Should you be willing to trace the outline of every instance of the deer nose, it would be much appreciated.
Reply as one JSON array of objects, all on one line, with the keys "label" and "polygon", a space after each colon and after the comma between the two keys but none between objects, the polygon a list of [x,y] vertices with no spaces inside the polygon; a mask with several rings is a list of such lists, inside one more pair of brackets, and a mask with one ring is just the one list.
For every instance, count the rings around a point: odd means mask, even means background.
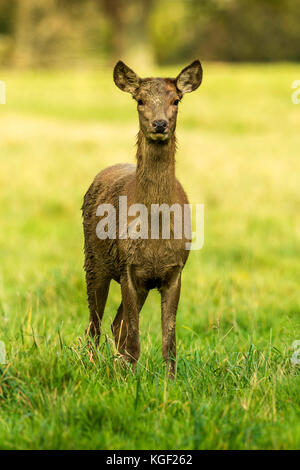
[{"label": "deer nose", "polygon": [[156,133],[164,133],[165,130],[167,126],[167,121],[165,120],[154,120],[152,123],[152,125]]}]

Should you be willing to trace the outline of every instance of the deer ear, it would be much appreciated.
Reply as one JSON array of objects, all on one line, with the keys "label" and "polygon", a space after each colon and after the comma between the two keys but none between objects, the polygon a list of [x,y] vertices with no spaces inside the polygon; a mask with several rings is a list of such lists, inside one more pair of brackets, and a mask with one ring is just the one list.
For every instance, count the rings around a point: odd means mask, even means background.
[{"label": "deer ear", "polygon": [[114,68],[113,76],[115,84],[123,91],[133,94],[140,85],[141,80],[134,71],[129,68],[126,64],[121,61],[118,61]]},{"label": "deer ear", "polygon": [[194,91],[199,87],[202,81],[203,72],[201,64],[199,60],[196,60],[188,66],[183,69],[180,73],[175,80],[176,85],[178,89],[182,94]]}]

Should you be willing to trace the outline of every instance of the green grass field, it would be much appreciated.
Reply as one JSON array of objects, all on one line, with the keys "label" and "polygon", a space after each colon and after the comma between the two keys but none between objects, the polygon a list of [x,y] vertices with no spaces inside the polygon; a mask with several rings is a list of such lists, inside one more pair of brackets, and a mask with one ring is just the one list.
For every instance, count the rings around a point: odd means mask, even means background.
[{"label": "green grass field", "polygon": [[[158,292],[152,291],[141,313],[141,358],[135,375],[122,369],[112,343],[110,325],[120,300],[119,285],[112,285],[104,318],[102,342],[98,351],[90,352],[84,334],[88,319],[83,268],[83,239],[80,208],[83,196],[95,174],[106,166],[120,162],[134,162],[137,118],[134,101],[114,86],[110,72],[92,71],[2,71],[0,78],[7,83],[7,105],[0,105],[0,257],[0,337],[7,349],[7,365],[0,365],[0,449],[290,449],[300,448],[300,368],[291,362],[293,341],[300,339],[300,244],[299,137],[300,107],[291,103],[291,83],[300,77],[300,65],[224,65],[204,64],[204,85],[196,92],[186,96],[179,108],[177,174],[193,203],[205,203],[205,245],[200,252],[192,252],[184,272],[181,299],[177,316],[178,366],[176,381],[171,382],[166,379],[161,356],[160,301]],[[175,75],[177,70],[155,71],[160,74]]]}]

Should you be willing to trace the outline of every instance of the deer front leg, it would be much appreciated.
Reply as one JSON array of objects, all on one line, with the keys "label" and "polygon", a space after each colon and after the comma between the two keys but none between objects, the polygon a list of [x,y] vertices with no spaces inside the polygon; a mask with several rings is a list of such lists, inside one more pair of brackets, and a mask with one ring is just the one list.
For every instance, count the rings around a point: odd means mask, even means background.
[{"label": "deer front leg", "polygon": [[[137,285],[134,274],[134,266],[129,266],[121,279],[122,307],[122,316],[123,322],[122,326],[121,341],[126,336],[124,351],[124,355],[127,361],[132,364],[134,370],[140,354],[139,331],[139,313],[148,293],[143,289],[137,287]],[[119,314],[121,314],[120,310]]]},{"label": "deer front leg", "polygon": [[181,266],[175,266],[172,270],[168,280],[162,285],[161,292],[162,325],[162,354],[167,366],[169,370],[169,377],[174,378],[176,367],[176,314],[180,295],[181,279]]},{"label": "deer front leg", "polygon": [[[123,309],[123,303],[122,301],[119,307],[115,318],[111,326],[111,330],[112,330],[115,342],[115,345],[119,353],[123,355],[125,354],[127,335],[127,326],[125,323]],[[137,291],[137,302],[138,311],[139,313],[146,299],[148,294],[148,290]]]},{"label": "deer front leg", "polygon": [[101,325],[103,315],[108,294],[110,282],[110,278],[103,276],[97,276],[93,270],[86,268],[86,277],[87,287],[88,301],[90,314],[90,318],[89,325],[86,331],[87,334],[91,335],[94,339],[95,344],[98,344],[100,339]]}]

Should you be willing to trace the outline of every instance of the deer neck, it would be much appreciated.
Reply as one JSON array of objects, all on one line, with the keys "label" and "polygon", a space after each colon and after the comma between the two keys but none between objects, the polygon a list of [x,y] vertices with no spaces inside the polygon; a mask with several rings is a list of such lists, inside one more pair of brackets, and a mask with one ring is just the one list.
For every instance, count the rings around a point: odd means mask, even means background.
[{"label": "deer neck", "polygon": [[157,142],[146,139],[143,133],[139,130],[137,142],[137,158],[136,181],[136,202],[146,204],[173,204],[175,197],[175,161],[176,139],[174,134],[168,142]]}]

